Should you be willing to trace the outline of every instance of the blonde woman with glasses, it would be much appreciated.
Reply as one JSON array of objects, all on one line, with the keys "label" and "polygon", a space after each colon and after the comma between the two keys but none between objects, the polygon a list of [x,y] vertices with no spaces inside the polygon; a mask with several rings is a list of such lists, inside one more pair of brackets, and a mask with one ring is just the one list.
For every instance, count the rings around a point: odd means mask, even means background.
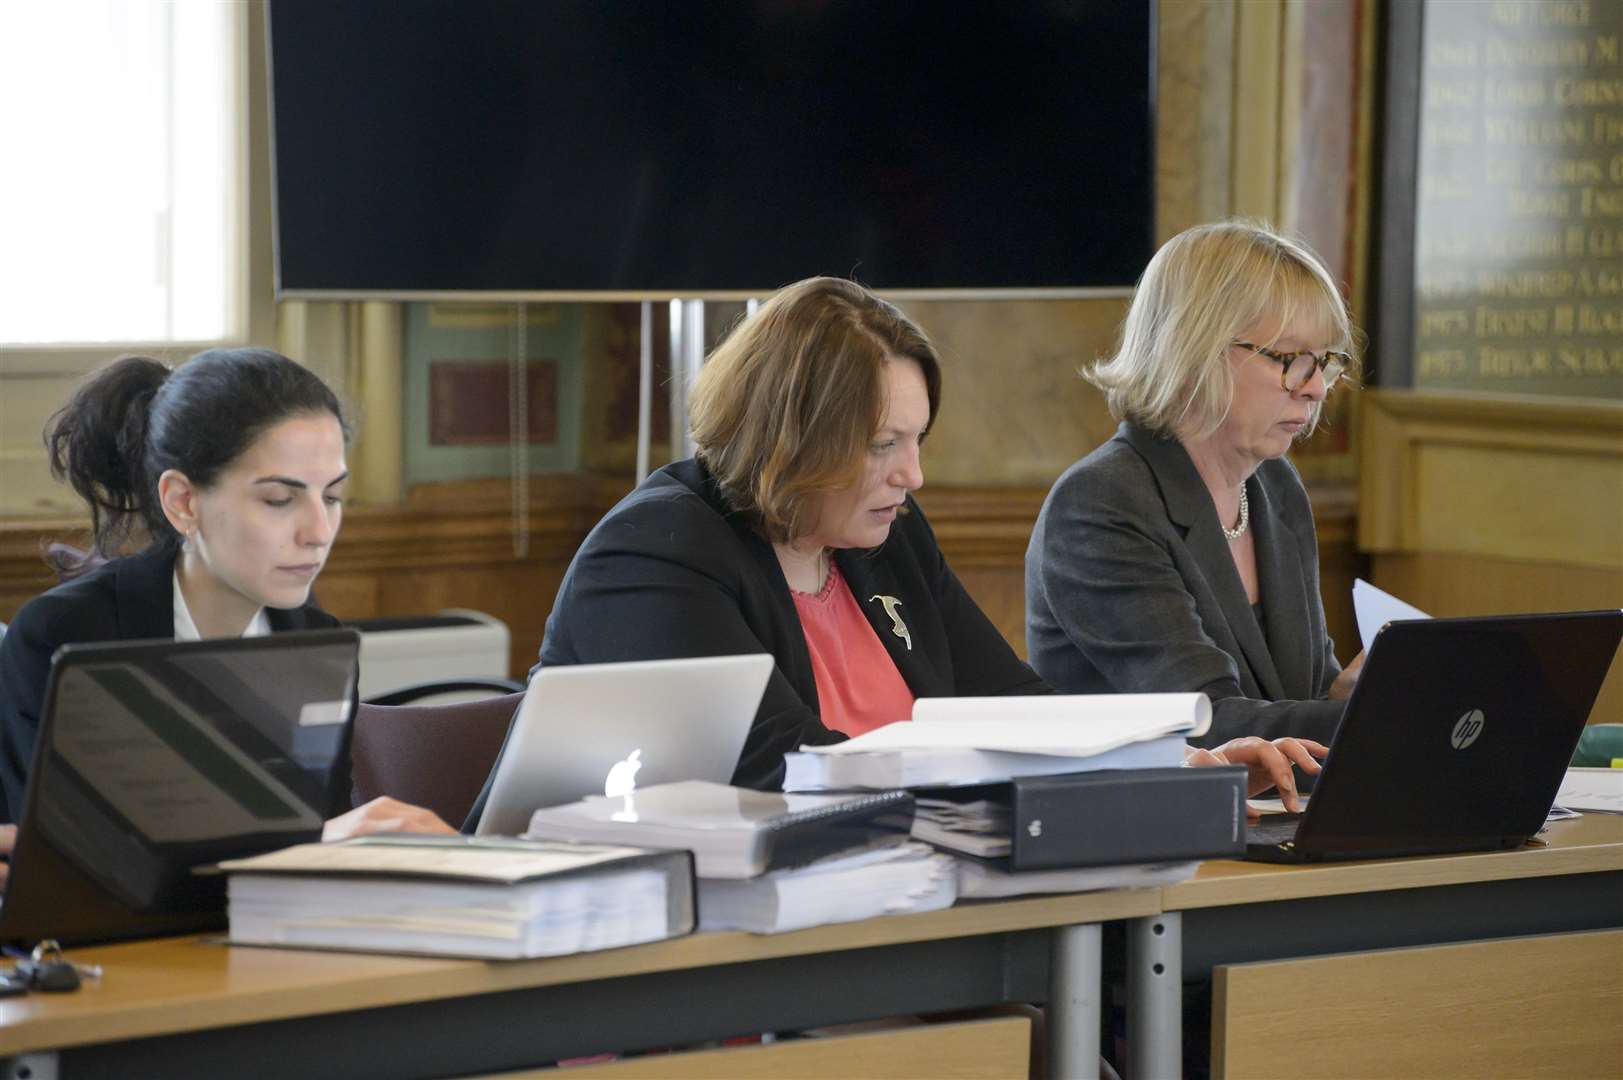
[{"label": "blonde woman with glasses", "polygon": [[1306,491],[1286,452],[1315,429],[1326,395],[1357,371],[1353,329],[1339,289],[1320,259],[1299,242],[1252,223],[1230,222],[1193,228],[1172,239],[1153,257],[1134,294],[1118,353],[1085,371],[1122,423],[1113,438],[1063,473],[1045,501],[1025,559],[1029,661],[1060,692],[1203,691],[1215,703],[1209,746],[1247,735],[1272,740],[1295,735],[1322,757],[1362,665],[1362,653],[1344,670],[1337,661],[1322,610],[1314,519]]}]

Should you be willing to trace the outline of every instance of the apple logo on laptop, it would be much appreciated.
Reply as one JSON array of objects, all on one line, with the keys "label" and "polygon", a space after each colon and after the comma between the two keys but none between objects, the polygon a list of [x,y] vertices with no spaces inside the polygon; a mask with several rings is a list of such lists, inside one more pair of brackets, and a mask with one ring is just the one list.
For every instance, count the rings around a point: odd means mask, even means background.
[{"label": "apple logo on laptop", "polygon": [[636,790],[635,775],[642,766],[640,759],[640,747],[632,751],[626,759],[616,762],[609,771],[606,777],[604,789],[605,795],[611,797],[627,795]]}]

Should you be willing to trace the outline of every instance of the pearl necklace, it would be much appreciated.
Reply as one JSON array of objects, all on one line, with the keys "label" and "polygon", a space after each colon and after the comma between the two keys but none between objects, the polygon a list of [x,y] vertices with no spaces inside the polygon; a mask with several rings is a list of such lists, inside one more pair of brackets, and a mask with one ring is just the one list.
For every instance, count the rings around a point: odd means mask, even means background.
[{"label": "pearl necklace", "polygon": [[1245,487],[1242,483],[1240,490],[1238,523],[1234,529],[1222,528],[1223,535],[1230,541],[1238,540],[1247,530],[1249,522],[1248,501]]}]

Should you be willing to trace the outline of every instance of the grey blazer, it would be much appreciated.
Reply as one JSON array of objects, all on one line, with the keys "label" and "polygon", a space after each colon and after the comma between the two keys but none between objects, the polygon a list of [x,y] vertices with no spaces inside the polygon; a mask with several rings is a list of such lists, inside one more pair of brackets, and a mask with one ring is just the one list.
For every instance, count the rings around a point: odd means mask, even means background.
[{"label": "grey blazer", "polygon": [[1320,595],[1316,537],[1310,501],[1294,467],[1285,458],[1264,462],[1247,483],[1263,617],[1260,626],[1245,594],[1209,493],[1182,444],[1126,422],[1113,438],[1067,470],[1050,490],[1030,541],[1024,567],[1028,660],[1042,678],[1064,693],[1202,691],[1214,701],[1214,719],[1205,746],[1243,735],[1308,737],[1328,743],[1341,716],[1342,703],[1324,698],[1340,669],[1326,627]]}]

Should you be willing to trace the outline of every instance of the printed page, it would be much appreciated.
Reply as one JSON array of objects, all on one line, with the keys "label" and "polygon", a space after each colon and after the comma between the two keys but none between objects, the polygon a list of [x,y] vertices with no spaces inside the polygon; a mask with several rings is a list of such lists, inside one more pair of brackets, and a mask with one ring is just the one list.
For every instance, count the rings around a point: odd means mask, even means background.
[{"label": "printed page", "polygon": [[1623,814],[1623,768],[1594,768],[1570,767],[1555,799],[1555,805],[1574,810]]},{"label": "printed page", "polygon": [[1205,694],[1061,695],[1022,697],[921,698],[916,701],[913,720],[890,724],[841,743],[801,748],[817,754],[845,755],[865,752],[922,749],[971,749],[1018,753],[1082,757],[1095,755],[1127,744],[1173,734],[1198,735],[1209,727],[1212,706]]},{"label": "printed page", "polygon": [[1431,618],[1428,614],[1361,579],[1354,579],[1353,598],[1356,619],[1358,624],[1362,648],[1366,651],[1370,648],[1377,633],[1388,622],[1396,620]]}]

